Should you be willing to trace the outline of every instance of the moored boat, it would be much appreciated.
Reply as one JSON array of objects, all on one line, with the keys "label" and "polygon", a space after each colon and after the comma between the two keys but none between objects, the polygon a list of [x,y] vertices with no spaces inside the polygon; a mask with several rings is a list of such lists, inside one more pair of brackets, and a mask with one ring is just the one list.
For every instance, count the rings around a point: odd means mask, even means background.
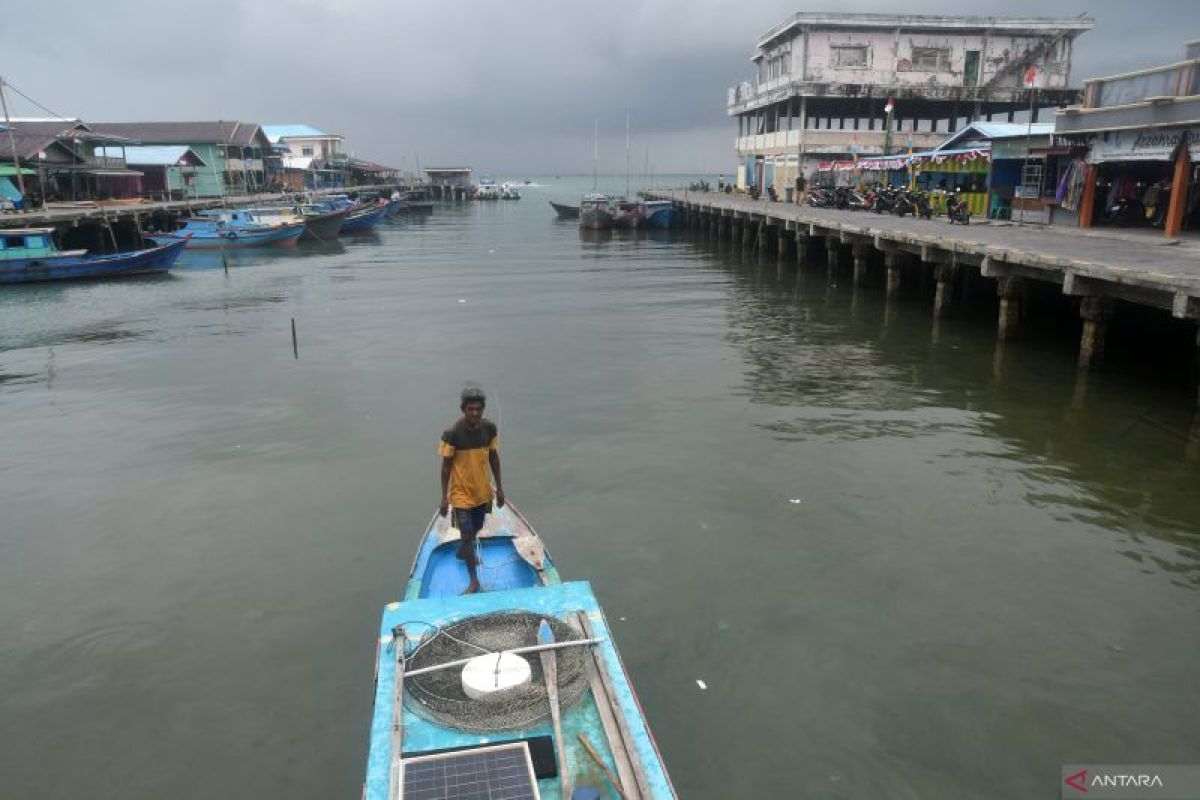
[{"label": "moored boat", "polygon": [[145,234],[145,238],[158,244],[166,244],[176,241],[185,241],[188,248],[219,248],[265,246],[269,245],[282,246],[294,245],[304,231],[305,224],[302,219],[290,217],[287,221],[273,222],[260,221],[254,214],[246,210],[227,210],[199,211],[196,216],[184,219],[184,226],[178,230]]},{"label": "moored boat", "polygon": [[668,200],[644,200],[641,204],[641,210],[645,226],[659,228],[669,228],[674,222],[677,212],[672,202]]},{"label": "moored boat", "polygon": [[498,200],[501,196],[501,192],[500,188],[493,179],[484,177],[480,179],[479,183],[474,192],[474,198],[477,200]]},{"label": "moored boat", "polygon": [[634,229],[641,227],[644,220],[640,203],[624,200],[623,198],[616,201],[612,224],[613,228]]},{"label": "moored boat", "polygon": [[578,219],[580,216],[580,206],[575,206],[549,201],[556,213],[559,219]]},{"label": "moored boat", "polygon": [[59,251],[52,238],[53,228],[0,229],[0,283],[20,283],[65,280],[110,278],[161,273],[167,272],[175,262],[184,246],[185,242],[175,242],[136,251],[107,254],[90,254],[84,249]]},{"label": "moored boat", "polygon": [[354,209],[344,218],[340,230],[341,235],[362,233],[369,232],[385,216],[388,206],[387,201],[379,201],[375,203],[364,205]]},{"label": "moored boat", "polygon": [[595,194],[584,195],[581,201],[579,215],[580,227],[593,230],[605,230],[613,227],[614,213],[612,201],[607,195]]},{"label": "moored boat", "polygon": [[[588,582],[562,582],[539,537],[519,511],[509,504],[489,515],[477,542],[482,592],[461,596],[468,577],[457,557],[458,537],[445,518],[435,517],[427,530],[411,569],[404,600],[385,607],[378,641],[375,698],[363,799],[503,797],[563,800],[574,797],[675,798],[675,792],[600,606]],[[453,780],[468,770],[479,783],[469,789]]]},{"label": "moored boat", "polygon": [[516,185],[506,181],[501,187],[500,194],[501,199],[508,200],[519,200],[521,197],[519,190]]}]

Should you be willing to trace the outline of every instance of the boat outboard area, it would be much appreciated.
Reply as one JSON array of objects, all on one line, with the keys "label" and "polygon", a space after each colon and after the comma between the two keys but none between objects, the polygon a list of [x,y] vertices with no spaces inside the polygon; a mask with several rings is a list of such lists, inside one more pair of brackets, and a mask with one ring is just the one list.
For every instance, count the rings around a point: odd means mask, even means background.
[{"label": "boat outboard area", "polygon": [[376,654],[376,686],[363,799],[512,797],[551,800],[592,797],[675,798],[675,791],[597,598],[588,582],[562,582],[542,540],[511,502],[488,516],[477,540],[481,592],[462,595],[469,578],[456,553],[461,541],[445,518],[435,516],[426,530],[412,566],[403,601],[388,603],[381,618]]}]

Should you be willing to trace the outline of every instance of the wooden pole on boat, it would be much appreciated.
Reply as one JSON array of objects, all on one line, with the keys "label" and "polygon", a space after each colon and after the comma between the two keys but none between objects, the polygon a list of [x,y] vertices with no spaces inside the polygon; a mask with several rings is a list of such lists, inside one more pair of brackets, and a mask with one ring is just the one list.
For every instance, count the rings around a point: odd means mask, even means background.
[{"label": "wooden pole on boat", "polygon": [[394,680],[393,707],[393,716],[391,736],[391,762],[389,788],[389,800],[399,800],[399,774],[402,757],[403,735],[403,688],[405,663],[404,657],[405,645],[405,635],[400,625],[393,632],[393,645],[396,655],[396,672]]},{"label": "wooden pole on boat", "polygon": [[619,779],[604,762],[584,733],[580,732],[578,735],[578,739],[585,750],[595,763],[599,766],[614,789],[622,800],[628,800],[621,783]]},{"label": "wooden pole on boat", "polygon": [[[553,650],[543,650],[539,655],[541,660],[550,707],[555,741],[559,764],[560,798],[570,798],[570,778],[565,745],[562,730],[557,678],[556,655]],[[538,638],[540,644],[545,645],[554,643],[554,633],[548,622],[544,618],[539,625]]]}]

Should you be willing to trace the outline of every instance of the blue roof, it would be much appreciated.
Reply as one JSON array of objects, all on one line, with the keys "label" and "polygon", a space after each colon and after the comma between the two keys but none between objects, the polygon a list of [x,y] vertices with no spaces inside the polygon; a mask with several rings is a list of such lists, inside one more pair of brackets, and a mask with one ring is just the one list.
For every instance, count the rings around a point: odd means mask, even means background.
[{"label": "blue roof", "polygon": [[938,149],[950,147],[964,141],[975,139],[997,140],[1030,136],[1036,137],[1052,135],[1055,131],[1055,123],[1005,123],[977,121],[950,136],[940,145]]},{"label": "blue roof", "polygon": [[277,143],[283,138],[288,137],[328,137],[337,135],[325,132],[306,124],[277,124],[271,125],[265,124],[260,126],[272,144]]},{"label": "blue roof", "polygon": [[99,148],[106,155],[120,156],[124,152],[126,163],[140,165],[177,165],[184,156],[190,152],[201,165],[205,165],[204,160],[187,145],[164,145],[160,146],[132,146],[118,147],[114,146]]}]

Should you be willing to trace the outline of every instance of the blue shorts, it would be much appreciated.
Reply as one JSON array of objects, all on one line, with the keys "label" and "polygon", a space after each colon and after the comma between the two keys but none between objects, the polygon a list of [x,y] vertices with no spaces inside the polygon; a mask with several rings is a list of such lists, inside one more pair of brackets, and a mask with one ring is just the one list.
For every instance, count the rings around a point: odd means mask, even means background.
[{"label": "blue shorts", "polygon": [[486,516],[491,510],[491,503],[489,502],[472,508],[460,509],[455,507],[452,511],[455,525],[461,533],[461,539],[457,552],[458,559],[474,562],[474,545],[478,532],[483,526]]}]

